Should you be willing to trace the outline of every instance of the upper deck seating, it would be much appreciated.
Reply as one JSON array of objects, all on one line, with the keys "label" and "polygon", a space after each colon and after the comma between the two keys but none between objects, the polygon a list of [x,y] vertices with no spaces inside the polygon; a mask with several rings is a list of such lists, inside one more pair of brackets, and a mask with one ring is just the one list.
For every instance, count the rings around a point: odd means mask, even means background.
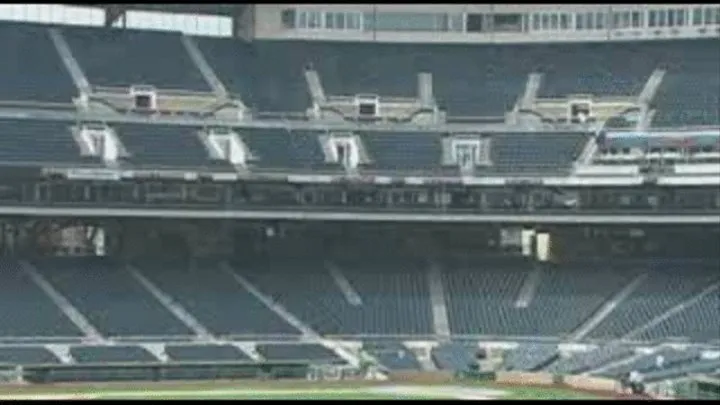
[{"label": "upper deck seating", "polygon": [[199,91],[211,91],[199,70],[195,65],[181,41],[181,34],[149,31],[71,27],[62,30],[74,56],[87,77],[91,85],[107,87],[126,87],[134,85],[150,85],[160,89]]},{"label": "upper deck seating", "polygon": [[77,90],[56,49],[49,35],[48,26],[2,22],[0,26],[0,100],[70,103],[77,94]]}]

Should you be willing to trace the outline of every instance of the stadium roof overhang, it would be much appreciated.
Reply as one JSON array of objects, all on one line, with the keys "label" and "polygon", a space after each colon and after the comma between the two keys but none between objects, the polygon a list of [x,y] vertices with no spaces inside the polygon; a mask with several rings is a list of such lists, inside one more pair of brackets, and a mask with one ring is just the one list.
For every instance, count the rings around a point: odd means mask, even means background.
[{"label": "stadium roof overhang", "polygon": [[208,4],[204,3],[192,4],[147,4],[143,3],[129,4],[87,3],[70,3],[68,5],[97,7],[105,10],[105,26],[110,26],[121,17],[129,10],[159,11],[173,13],[181,13],[211,15],[226,16],[233,17],[242,15],[251,4]]}]

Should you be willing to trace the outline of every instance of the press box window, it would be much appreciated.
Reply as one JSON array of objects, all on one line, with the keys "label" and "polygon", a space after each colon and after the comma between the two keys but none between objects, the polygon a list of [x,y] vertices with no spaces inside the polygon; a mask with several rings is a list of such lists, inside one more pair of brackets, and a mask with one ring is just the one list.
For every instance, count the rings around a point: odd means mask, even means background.
[{"label": "press box window", "polygon": [[292,29],[296,27],[296,11],[293,9],[286,9],[281,12],[281,21],[284,28]]},{"label": "press box window", "polygon": [[576,123],[583,123],[587,121],[591,116],[591,108],[589,103],[572,103],[570,106],[570,116],[571,122]]},{"label": "press box window", "polygon": [[356,102],[358,114],[359,118],[373,118],[379,116],[379,102],[377,96],[356,96]]}]

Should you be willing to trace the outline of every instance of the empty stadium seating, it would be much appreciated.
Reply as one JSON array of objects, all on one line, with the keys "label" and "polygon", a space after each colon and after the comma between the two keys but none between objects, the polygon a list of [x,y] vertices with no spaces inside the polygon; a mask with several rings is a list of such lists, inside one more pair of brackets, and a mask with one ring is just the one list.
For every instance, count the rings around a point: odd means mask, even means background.
[{"label": "empty stadium seating", "polygon": [[212,333],[219,335],[296,335],[300,333],[271,311],[229,276],[214,266],[189,267],[184,263],[161,263],[142,266],[143,274],[188,311]]},{"label": "empty stadium seating", "polygon": [[[102,335],[111,336],[190,335],[192,332],[168,311],[147,291],[132,276],[124,267],[101,259],[86,259],[77,260],[67,259],[45,261],[37,261],[37,267],[56,290],[65,296],[89,321]],[[82,284],[77,282],[83,280]]]},{"label": "empty stadium seating", "polygon": [[0,366],[5,365],[14,365],[21,364],[25,365],[34,364],[56,364],[60,362],[52,353],[45,349],[40,347],[25,347],[21,346],[17,347],[9,346],[0,346]]},{"label": "empty stadium seating", "polygon": [[558,355],[557,346],[553,344],[520,344],[518,347],[511,350],[507,353],[504,359],[504,367],[509,370],[524,371],[537,371],[549,365]]},{"label": "empty stadium seating", "polygon": [[[614,308],[613,312],[590,333],[590,337],[605,339],[620,338],[634,330],[643,326],[672,308],[697,294],[711,282],[717,278],[717,274],[709,268],[697,268],[687,263],[678,263],[675,264],[654,265],[650,267],[647,279],[634,291]],[[677,314],[673,319],[681,320],[696,311],[691,308],[688,312]],[[684,336],[691,331],[686,330],[678,336]],[[676,271],[680,268],[684,269],[681,274]],[[642,336],[633,336],[634,340]]]},{"label": "empty stadium seating", "polygon": [[185,362],[202,361],[251,361],[251,359],[240,350],[232,345],[222,344],[188,344],[184,345],[166,345],[165,352],[171,361]]},{"label": "empty stadium seating", "polygon": [[659,127],[685,125],[720,125],[720,75],[716,72],[720,71],[720,50],[717,43],[717,39],[706,40],[683,41],[665,49],[667,59],[662,62],[668,71],[655,97],[654,103],[658,111],[652,125]]},{"label": "empty stadium seating", "polygon": [[545,370],[549,372],[558,373],[580,373],[587,372],[614,362],[628,358],[634,354],[634,349],[630,347],[614,344],[610,344],[585,352],[574,353],[570,356],[561,358],[549,365]]},{"label": "empty stadium seating", "polygon": [[442,154],[441,135],[436,133],[414,132],[404,133],[392,132],[388,133],[374,132],[361,134],[361,138],[371,161],[368,167],[374,169],[398,170],[407,171],[426,171],[440,168]]},{"label": "empty stadium seating", "polygon": [[400,342],[384,340],[385,341],[376,341],[364,342],[363,347],[364,351],[374,357],[382,365],[388,369],[397,371],[402,370],[420,370],[420,365],[414,354]]},{"label": "empty stadium seating", "polygon": [[504,173],[518,173],[527,172],[536,173],[551,172],[566,169],[578,158],[582,149],[590,138],[588,134],[576,133],[507,133],[493,134],[491,142],[491,154],[492,166],[487,169],[481,169],[481,171],[486,170]]},{"label": "empty stadium seating", "polygon": [[451,330],[457,334],[488,335],[566,336],[578,327],[628,280],[627,275],[610,272],[594,273],[578,267],[547,269],[543,270],[533,298],[527,307],[515,307],[524,280],[533,269],[521,263],[493,262],[476,257],[476,261],[448,267],[444,275],[446,288],[449,293],[448,307]]},{"label": "empty stadium seating", "polygon": [[159,361],[148,352],[139,346],[119,346],[78,346],[70,348],[70,354],[77,363],[92,363],[96,364],[103,363],[120,363],[143,362],[155,362]]},{"label": "empty stadium seating", "polygon": [[34,284],[33,280],[21,271],[17,262],[0,259],[0,304],[0,337],[79,336],[81,333],[40,288]]},{"label": "empty stadium seating", "polygon": [[210,159],[208,151],[201,141],[198,134],[201,128],[184,126],[171,126],[152,124],[115,124],[113,126],[121,143],[125,146],[129,155],[124,161],[138,166],[167,167],[191,167],[196,168],[209,166],[219,169],[225,166],[229,169],[229,165],[224,161]]},{"label": "empty stadium seating", "polygon": [[652,371],[644,375],[644,381],[653,382],[674,379],[716,371],[720,366],[720,360],[716,359],[715,360],[708,359],[679,364],[677,367],[670,367],[662,370]]},{"label": "empty stadium seating", "polygon": [[182,44],[180,34],[146,31],[71,27],[62,30],[71,50],[87,77],[91,85],[107,87],[126,87],[134,85],[151,85],[160,89],[199,91],[206,91],[210,90],[201,73]]},{"label": "empty stadium seating", "polygon": [[717,291],[706,295],[696,302],[687,310],[674,315],[666,319],[655,326],[648,329],[641,334],[641,339],[648,340],[655,340],[671,338],[679,338],[686,341],[699,342],[712,342],[716,343],[720,342],[720,308],[718,295]]},{"label": "empty stadium seating", "polygon": [[[720,52],[714,39],[568,44],[482,45],[439,45],[274,41],[243,42],[235,39],[195,38],[201,51],[224,84],[255,110],[303,112],[311,105],[303,71],[307,66],[318,70],[327,95],[377,94],[389,97],[415,97],[417,92],[417,73],[432,72],[436,99],[453,116],[502,116],[511,109],[523,91],[529,72],[544,73],[538,97],[563,97],[569,94],[620,95],[637,96],[656,67],[668,70],[652,104],[658,110],[653,122],[655,126],[714,125],[719,124]],[[209,91],[209,86],[183,46],[180,34],[133,30],[70,27],[60,29],[79,64],[94,86],[125,86],[145,84],[167,89]],[[28,24],[2,23],[0,47],[11,62],[3,65],[0,99],[35,101],[70,101],[76,90],[48,34],[47,26]]]},{"label": "empty stadium seating", "polygon": [[247,106],[255,110],[279,112],[304,112],[310,105],[308,89],[303,77],[303,65],[296,60],[299,50],[294,50],[292,46],[278,52],[271,46],[266,50],[265,45],[249,44],[233,39],[195,38],[201,51],[220,79],[231,93],[238,95]]},{"label": "empty stadium seating", "polygon": [[440,370],[459,371],[467,369],[468,365],[475,361],[474,355],[478,346],[466,343],[453,341],[455,342],[443,343],[432,349],[431,357],[436,367]]},{"label": "empty stadium seating", "polygon": [[548,45],[491,45],[475,46],[453,45],[424,45],[272,42],[257,41],[250,45],[227,40],[199,39],[203,51],[229,87],[249,100],[252,105],[262,110],[283,111],[302,111],[310,105],[302,71],[308,65],[318,70],[327,93],[331,95],[352,95],[360,93],[412,97],[416,95],[416,76],[420,71],[433,73],[435,95],[441,105],[448,109],[450,115],[502,115],[511,108],[522,93],[529,73],[538,72],[545,74],[539,92],[539,97],[563,97],[569,94],[591,94],[603,96],[637,96],[655,68],[667,68],[668,72],[658,92],[655,104],[658,110],[656,124],[662,126],[716,124],[720,122],[717,112],[720,84],[716,73],[720,68],[720,55],[714,40],[630,42]]},{"label": "empty stadium seating", "polygon": [[263,359],[270,361],[311,361],[314,363],[342,363],[342,359],[338,358],[332,351],[322,346],[314,344],[288,343],[280,344],[261,343],[256,346],[257,352],[261,355]]},{"label": "empty stadium seating", "polygon": [[[265,263],[238,270],[262,291],[293,311],[293,313],[320,333],[329,335],[352,334],[432,334],[429,297],[424,273],[406,263],[385,262],[378,260],[365,263],[339,263],[343,273],[362,301],[357,305],[350,303],[321,262],[294,261],[282,263]],[[308,300],[307,296],[313,296],[314,300]]]},{"label": "empty stadium seating", "polygon": [[653,54],[640,58],[636,55],[643,53],[657,53],[658,48],[669,47],[677,52],[677,47],[644,42],[610,43],[606,42],[570,45],[554,45],[542,46],[534,50],[533,58],[539,70],[544,73],[543,82],[538,95],[542,97],[564,97],[570,94],[590,94],[604,96],[638,96],[647,80],[662,59]]},{"label": "empty stadium seating", "polygon": [[334,164],[324,164],[325,160],[318,137],[320,133],[308,131],[271,130],[247,129],[240,131],[243,140],[251,152],[253,157],[252,166],[264,169],[325,169],[340,168]]},{"label": "empty stadium seating", "polygon": [[0,65],[0,101],[22,101],[70,103],[77,94],[77,90],[56,49],[49,35],[48,27],[40,25],[11,23],[3,22],[0,26],[0,54],[2,58]]},{"label": "empty stadium seating", "polygon": [[30,163],[65,164],[69,163],[78,164],[100,164],[99,160],[88,157],[81,157],[79,149],[71,133],[71,127],[74,123],[67,121],[34,120],[5,118],[0,118],[0,164],[22,163],[26,164]]},{"label": "empty stadium seating", "polygon": [[[597,374],[616,378],[632,371],[637,371],[644,374],[678,367],[700,360],[700,353],[697,349],[679,350],[671,348],[662,348],[654,353],[642,356],[628,363],[609,368]],[[662,368],[657,366],[657,356],[662,356],[663,360]]]}]

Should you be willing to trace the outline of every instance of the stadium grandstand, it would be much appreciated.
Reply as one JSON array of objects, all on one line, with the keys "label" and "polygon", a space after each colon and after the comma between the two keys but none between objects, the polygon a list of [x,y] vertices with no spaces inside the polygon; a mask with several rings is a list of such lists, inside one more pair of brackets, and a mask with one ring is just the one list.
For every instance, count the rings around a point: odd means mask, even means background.
[{"label": "stadium grandstand", "polygon": [[612,387],[638,374],[645,392],[672,398],[691,382],[714,397],[720,368],[720,4],[595,5],[404,5],[240,4],[236,5],[2,4],[0,14],[0,379],[34,382],[253,378],[257,376],[317,378],[417,376],[455,373],[456,377],[491,373]]}]

